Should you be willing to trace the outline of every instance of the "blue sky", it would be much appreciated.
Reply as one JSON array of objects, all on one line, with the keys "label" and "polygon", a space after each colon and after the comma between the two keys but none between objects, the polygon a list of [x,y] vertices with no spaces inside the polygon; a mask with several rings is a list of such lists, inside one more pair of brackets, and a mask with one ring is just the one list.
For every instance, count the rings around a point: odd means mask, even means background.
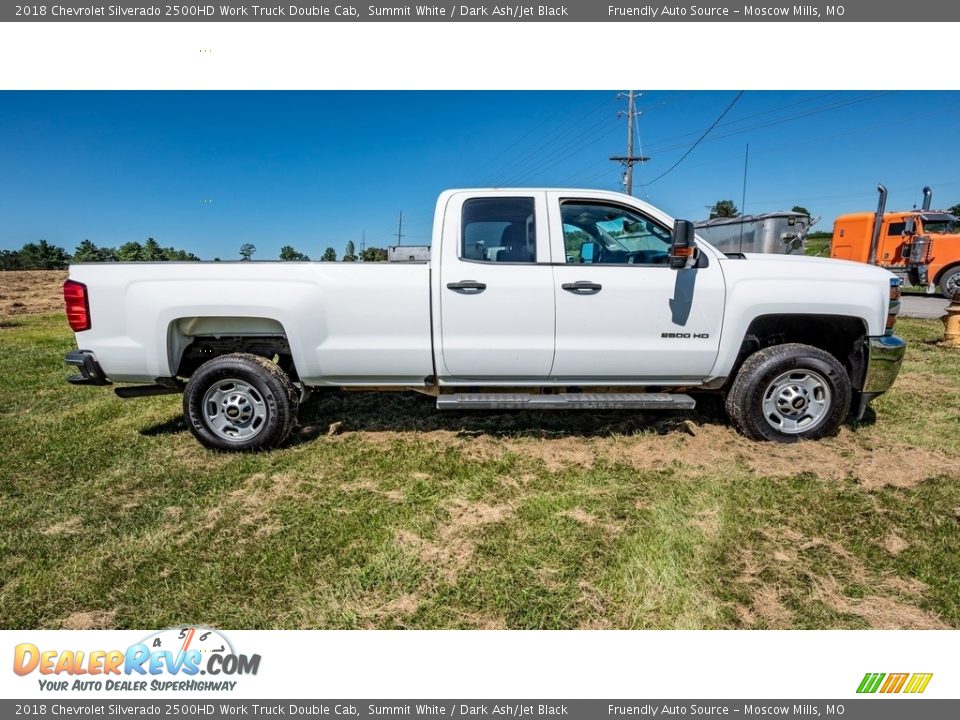
[{"label": "blue sky", "polygon": [[[619,188],[620,169],[606,157],[625,152],[625,121],[616,115],[626,104],[611,91],[526,92],[0,92],[0,248],[14,248],[42,238],[71,250],[85,237],[107,247],[154,236],[161,244],[189,249],[204,258],[236,259],[240,245],[249,241],[259,249],[254,259],[275,259],[281,245],[289,244],[317,259],[328,244],[341,253],[346,240],[383,246],[395,243],[397,213],[404,211],[404,243],[428,242],[435,195],[444,188],[495,185]],[[932,184],[936,208],[960,203],[960,92],[746,92],[706,139],[666,176],[634,192],[675,216],[701,220],[714,200],[732,198],[741,207],[745,146],[750,145],[745,210],[750,213],[788,209],[797,203],[824,217],[818,229],[829,230],[836,214],[875,208],[877,181],[890,187],[890,210],[919,205],[922,185]],[[637,169],[635,184],[649,183],[673,165],[734,99],[736,92],[640,91],[639,145],[651,161]]]}]

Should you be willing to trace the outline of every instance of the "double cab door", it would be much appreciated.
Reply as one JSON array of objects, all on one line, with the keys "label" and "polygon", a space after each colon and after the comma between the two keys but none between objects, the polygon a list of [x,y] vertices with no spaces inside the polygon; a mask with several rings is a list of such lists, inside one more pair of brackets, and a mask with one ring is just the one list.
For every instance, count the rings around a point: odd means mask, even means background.
[{"label": "double cab door", "polygon": [[554,383],[571,385],[697,381],[709,374],[717,354],[723,314],[724,290],[722,271],[714,257],[705,253],[696,269],[670,270],[668,262],[671,234],[667,219],[617,194],[590,193],[583,196],[559,192],[492,191],[488,194],[464,193],[451,195],[444,215],[439,282],[434,284],[439,304],[438,372],[445,382],[488,384]]}]

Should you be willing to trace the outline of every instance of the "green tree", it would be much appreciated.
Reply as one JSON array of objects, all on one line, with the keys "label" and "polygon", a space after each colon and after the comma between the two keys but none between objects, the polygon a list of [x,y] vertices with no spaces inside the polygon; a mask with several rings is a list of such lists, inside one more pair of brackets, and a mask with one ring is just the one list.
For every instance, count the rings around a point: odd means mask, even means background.
[{"label": "green tree", "polygon": [[97,262],[101,261],[101,249],[96,246],[91,240],[85,239],[76,247],[72,258],[72,262],[76,263],[93,262]]},{"label": "green tree", "polygon": [[710,210],[710,219],[721,218],[733,218],[739,216],[740,212],[732,200],[718,200]]},{"label": "green tree", "polygon": [[15,250],[0,250],[0,269],[5,270],[19,270],[23,269],[23,260],[19,251]]},{"label": "green tree", "polygon": [[310,259],[307,255],[295,249],[293,246],[285,245],[280,249],[279,259],[282,261],[309,261]]},{"label": "green tree", "polygon": [[324,251],[321,257],[321,261],[328,262],[336,262],[336,253],[335,249],[331,247],[327,247]]},{"label": "green tree", "polygon": [[167,260],[168,258],[164,256],[164,251],[159,244],[154,238],[150,237],[143,246],[142,253],[142,260],[149,262],[155,262]]},{"label": "green tree", "polygon": [[947,212],[957,217],[960,217],[960,202],[948,208]]},{"label": "green tree", "polygon": [[24,269],[61,269],[66,267],[69,262],[70,257],[64,248],[48,243],[45,239],[35,243],[28,243],[23,246],[19,253],[23,263]]},{"label": "green tree", "polygon": [[162,248],[160,260],[171,261],[200,261],[199,257],[191,252],[184,250],[171,247]]},{"label": "green tree", "polygon": [[116,252],[117,260],[123,262],[134,262],[143,260],[143,247],[139,242],[131,241],[120,246]]},{"label": "green tree", "polygon": [[345,246],[344,253],[342,260],[344,262],[356,262],[358,258],[353,241],[347,241]]},{"label": "green tree", "polygon": [[383,262],[388,260],[387,249],[377,247],[366,247],[360,254],[360,260],[364,262]]},{"label": "green tree", "polygon": [[809,216],[807,217],[812,217],[812,216],[809,210],[802,206],[796,205],[792,208],[792,212],[800,213]]},{"label": "green tree", "polygon": [[244,243],[241,247],[239,252],[242,261],[250,261],[253,255],[256,251],[256,247],[252,244],[248,243]]}]

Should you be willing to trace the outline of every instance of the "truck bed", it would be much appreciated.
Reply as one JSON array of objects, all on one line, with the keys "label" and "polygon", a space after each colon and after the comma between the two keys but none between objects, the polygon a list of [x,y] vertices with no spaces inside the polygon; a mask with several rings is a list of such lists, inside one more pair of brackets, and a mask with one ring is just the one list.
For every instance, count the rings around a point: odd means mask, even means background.
[{"label": "truck bed", "polygon": [[182,350],[196,337],[238,334],[285,334],[300,377],[309,384],[329,385],[419,383],[432,372],[429,268],[428,264],[288,262],[165,262],[161,263],[104,263],[72,265],[69,278],[87,285],[93,327],[77,334],[79,348],[94,352],[107,376],[115,382],[152,382],[156,377],[174,377]]}]

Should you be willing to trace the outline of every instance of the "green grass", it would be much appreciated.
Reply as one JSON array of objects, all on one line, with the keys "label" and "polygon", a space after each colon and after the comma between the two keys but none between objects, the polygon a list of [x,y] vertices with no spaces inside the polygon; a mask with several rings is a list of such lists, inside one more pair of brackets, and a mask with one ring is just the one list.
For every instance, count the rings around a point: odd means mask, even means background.
[{"label": "green grass", "polygon": [[828,235],[827,237],[807,237],[805,244],[805,254],[809,256],[815,256],[830,257],[830,247],[832,236]]},{"label": "green grass", "polygon": [[61,315],[6,318],[0,326],[0,434],[0,627],[158,627],[187,623],[233,628],[475,627],[768,628],[960,627],[960,352],[938,348],[939,322],[902,321],[898,327],[911,343],[907,364],[894,391],[875,402],[876,416],[828,441],[785,447],[750,443],[726,428],[716,403],[704,402],[696,413],[437,414],[429,397],[336,392],[313,400],[301,411],[301,426],[287,446],[270,454],[222,455],[203,450],[184,428],[177,395],[122,402],[107,389],[69,387],[61,357],[74,343]]}]

